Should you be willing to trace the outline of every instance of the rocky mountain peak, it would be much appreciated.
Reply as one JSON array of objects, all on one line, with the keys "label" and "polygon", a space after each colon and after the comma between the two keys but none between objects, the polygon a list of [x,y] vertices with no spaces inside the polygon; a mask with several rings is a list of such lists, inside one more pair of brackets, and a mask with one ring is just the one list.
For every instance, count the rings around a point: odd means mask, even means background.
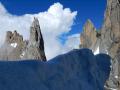
[{"label": "rocky mountain peak", "polygon": [[26,41],[23,40],[23,36],[21,35],[15,30],[16,31],[11,32],[13,31],[7,31],[6,34],[5,41],[1,48],[0,47],[1,50],[0,55],[0,59],[12,61],[10,60],[20,60],[21,59],[20,56],[22,53],[22,52],[26,47],[27,46]]},{"label": "rocky mountain peak", "polygon": [[96,29],[91,21],[91,20],[88,19],[84,26],[83,31],[80,36],[81,42],[81,46],[80,47],[88,48],[92,48],[95,43],[97,39],[96,34]]},{"label": "rocky mountain peak", "polygon": [[34,18],[32,25],[31,23],[30,32],[30,39],[28,40],[23,40],[23,36],[19,34],[16,30],[14,32],[10,31],[7,31],[6,34],[5,43],[2,45],[0,55],[0,59],[3,60],[9,60],[7,61],[16,60],[20,60],[31,59],[35,59],[43,61],[46,61],[46,58],[44,50],[44,42],[40,27],[39,22],[40,21],[36,18]]},{"label": "rocky mountain peak", "polygon": [[16,43],[14,42],[19,43],[23,42],[23,36],[18,33],[17,33],[16,29],[14,32],[8,31],[6,33],[6,38],[5,43]]},{"label": "rocky mountain peak", "polygon": [[[40,46],[40,42],[43,43],[45,43],[43,41],[43,37],[42,36],[40,27],[38,19],[34,17],[33,23],[32,24],[30,28],[30,44],[34,44],[38,43]],[[42,45],[42,44],[41,43],[41,45]]]},{"label": "rocky mountain peak", "polygon": [[39,59],[45,61],[46,61],[46,58],[44,50],[44,42],[40,27],[39,22],[40,21],[36,18],[34,18],[33,22],[30,28],[30,37],[28,46],[26,51],[25,58],[30,59]]},{"label": "rocky mountain peak", "polygon": [[91,32],[95,30],[94,26],[90,19],[89,18],[85,24],[83,30],[84,28],[84,33],[89,36],[90,33],[91,35]]},{"label": "rocky mountain peak", "polygon": [[38,18],[34,17],[34,19],[32,23],[31,27],[35,27],[40,26],[39,23],[39,22]]},{"label": "rocky mountain peak", "polygon": [[112,58],[112,68],[111,72],[110,77],[107,83],[108,88],[113,88],[117,90],[119,90],[120,86],[120,79],[119,81],[120,75],[120,56],[119,58],[120,54],[120,1],[118,0],[107,0],[107,6],[105,14],[105,18],[103,26],[101,31],[102,35],[101,40],[102,38],[102,47],[107,50],[109,54]]},{"label": "rocky mountain peak", "polygon": [[94,27],[94,26],[91,20],[89,19],[88,19],[85,24],[84,27],[88,27],[89,26]]},{"label": "rocky mountain peak", "polygon": [[88,48],[92,49],[93,52],[97,52],[97,54],[100,53],[105,53],[110,55],[112,59],[111,62],[112,62],[111,73],[109,79],[106,84],[106,86],[107,90],[111,88],[112,89],[120,90],[119,87],[120,89],[120,0],[107,0],[107,5],[105,13],[104,22],[102,27],[101,30],[97,31],[96,30],[90,20],[87,21],[85,25],[82,33],[80,38],[81,40],[81,45],[79,46]]},{"label": "rocky mountain peak", "polygon": [[120,1],[118,0],[107,0],[107,8],[112,8],[118,4],[120,4]]},{"label": "rocky mountain peak", "polygon": [[105,18],[104,22],[103,27],[102,29],[106,29],[106,30],[102,30],[102,31],[104,34],[107,29],[109,31],[113,32],[109,35],[110,37],[109,38],[113,41],[118,42],[118,41],[120,38],[120,2],[119,4],[120,1],[118,0],[108,0],[107,2],[107,6],[105,14]]}]

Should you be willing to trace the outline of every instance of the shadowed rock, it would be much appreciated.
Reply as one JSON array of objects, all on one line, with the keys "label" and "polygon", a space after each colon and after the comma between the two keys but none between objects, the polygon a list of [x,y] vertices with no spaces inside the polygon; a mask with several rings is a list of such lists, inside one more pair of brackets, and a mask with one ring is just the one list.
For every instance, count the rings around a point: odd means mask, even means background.
[{"label": "shadowed rock", "polygon": [[74,50],[66,54],[58,56],[54,58],[47,62],[42,62],[38,60],[31,60],[12,62],[0,62],[0,89],[3,90],[104,90],[104,85],[109,76],[110,70],[110,58],[108,55],[102,54],[101,54],[94,56],[91,50],[86,49],[83,49],[79,50]]}]

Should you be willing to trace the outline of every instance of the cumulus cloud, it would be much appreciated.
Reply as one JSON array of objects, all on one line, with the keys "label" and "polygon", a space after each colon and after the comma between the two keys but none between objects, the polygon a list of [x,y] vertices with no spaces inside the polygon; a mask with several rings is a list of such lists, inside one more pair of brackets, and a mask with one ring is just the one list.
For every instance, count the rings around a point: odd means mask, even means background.
[{"label": "cumulus cloud", "polygon": [[[68,42],[67,40],[65,45],[61,44],[58,37],[64,33],[66,33],[70,31],[74,21],[77,14],[77,12],[76,11],[72,12],[69,8],[64,8],[62,7],[64,6],[59,3],[54,3],[54,4],[50,6],[48,10],[44,12],[40,12],[36,14],[27,14],[20,16],[13,15],[9,13],[8,12],[0,2],[0,39],[1,43],[3,43],[5,38],[4,39],[6,31],[12,31],[16,30],[21,34],[23,35],[25,39],[29,39],[29,29],[31,24],[33,20],[33,17],[37,17],[39,19],[42,32],[44,38],[45,46],[45,52],[48,59],[49,59],[59,54],[66,52],[68,50],[69,46],[68,47],[66,46],[72,43],[71,38],[68,37]],[[70,47],[74,46],[73,44]],[[76,43],[73,42],[74,44]]]}]

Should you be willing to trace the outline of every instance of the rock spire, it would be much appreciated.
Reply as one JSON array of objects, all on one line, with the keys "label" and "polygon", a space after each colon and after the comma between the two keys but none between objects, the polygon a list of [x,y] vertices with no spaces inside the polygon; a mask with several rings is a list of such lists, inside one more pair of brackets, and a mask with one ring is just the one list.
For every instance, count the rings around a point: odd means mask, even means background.
[{"label": "rock spire", "polygon": [[30,37],[28,46],[25,53],[25,58],[30,59],[39,59],[43,61],[46,61],[46,58],[44,50],[44,42],[40,27],[39,22],[37,18],[34,18],[34,20],[30,28]]}]

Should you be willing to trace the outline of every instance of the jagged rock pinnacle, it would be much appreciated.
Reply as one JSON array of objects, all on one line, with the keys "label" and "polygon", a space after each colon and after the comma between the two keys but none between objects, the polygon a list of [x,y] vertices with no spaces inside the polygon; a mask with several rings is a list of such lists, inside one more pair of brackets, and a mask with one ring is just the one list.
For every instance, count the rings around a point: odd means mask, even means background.
[{"label": "jagged rock pinnacle", "polygon": [[92,48],[92,47],[95,43],[97,39],[96,36],[96,29],[91,21],[91,20],[88,19],[84,26],[83,31],[80,36],[81,42],[81,46],[80,47],[88,48]]},{"label": "jagged rock pinnacle", "polygon": [[31,26],[32,27],[40,26],[39,23],[39,21],[35,16]]},{"label": "jagged rock pinnacle", "polygon": [[[106,88],[107,90],[111,88],[111,89],[120,90],[120,0],[107,0],[107,5],[105,13],[104,21],[103,25],[99,31],[95,31],[94,27],[90,20],[88,20],[84,27],[84,29],[83,33],[82,33],[80,38],[81,40],[81,44],[80,46],[81,48],[84,47],[92,49],[95,53],[96,52],[95,48],[98,47],[99,54],[100,53],[105,53],[110,55],[112,59],[111,62],[112,62],[111,73],[109,79],[106,84]],[[90,37],[92,36],[93,38]]]},{"label": "jagged rock pinnacle", "polygon": [[26,49],[24,48],[28,45],[26,45],[26,41],[23,40],[23,36],[21,35],[15,30],[14,32],[8,31],[6,33],[5,41],[3,45],[1,47],[0,57],[1,61],[2,59],[10,61],[13,60],[11,61],[16,60],[20,60],[21,59],[20,56],[23,50],[24,49]]},{"label": "jagged rock pinnacle", "polygon": [[39,22],[39,20],[38,19],[34,17],[33,23],[32,24],[30,28],[30,38],[28,46],[28,49],[26,51],[25,58],[28,59],[39,59],[43,61],[46,61],[46,58],[44,50],[44,42],[40,27]]}]

